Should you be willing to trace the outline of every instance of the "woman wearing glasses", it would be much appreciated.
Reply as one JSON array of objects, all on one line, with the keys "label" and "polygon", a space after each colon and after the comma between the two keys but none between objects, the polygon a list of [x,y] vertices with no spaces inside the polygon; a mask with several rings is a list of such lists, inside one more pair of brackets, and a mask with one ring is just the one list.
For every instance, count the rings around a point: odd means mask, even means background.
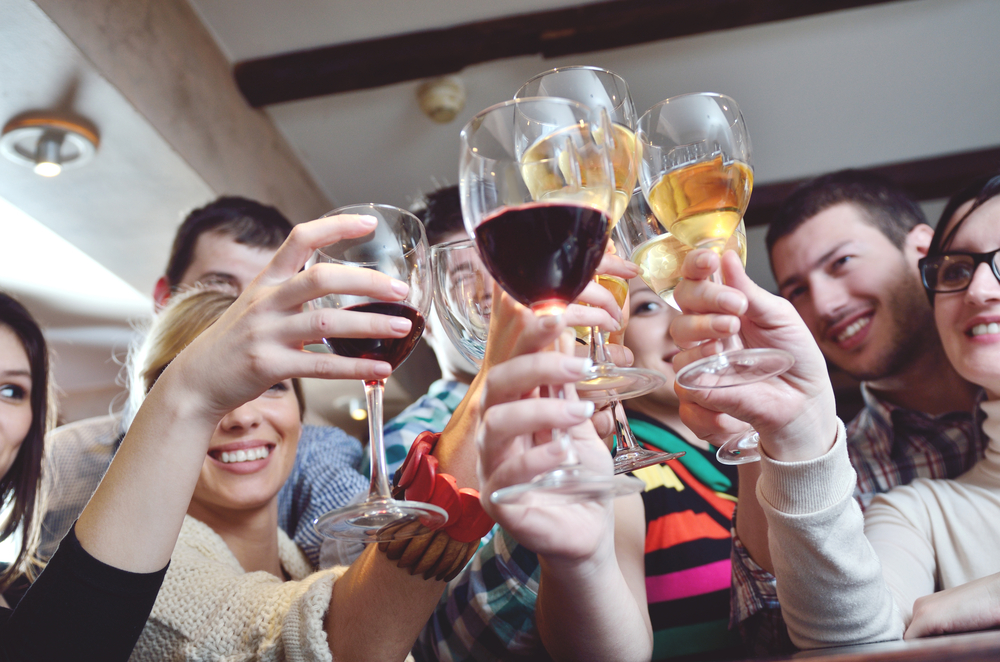
[{"label": "woman wearing glasses", "polygon": [[[780,347],[795,353],[796,365],[788,374],[750,386],[680,394],[685,423],[703,435],[717,428],[725,413],[749,422],[760,432],[763,455],[757,493],[769,525],[769,542],[783,614],[793,642],[807,649],[993,628],[1000,626],[1000,525],[1000,392],[1000,177],[983,178],[954,197],[944,211],[927,256],[921,262],[921,275],[947,356],[961,376],[983,388],[983,431],[990,439],[984,460],[955,480],[919,480],[875,498],[863,518],[851,495],[855,479],[847,456],[843,426],[834,416],[832,391],[817,347],[789,304],[758,289],[729,256],[723,260],[728,288],[704,281],[715,261],[693,252],[684,266],[686,280],[676,294],[684,309],[699,312],[679,317],[671,332],[686,350],[674,361],[677,369],[714,348],[692,344],[737,328],[747,347]],[[722,293],[739,295],[727,302]]]}]

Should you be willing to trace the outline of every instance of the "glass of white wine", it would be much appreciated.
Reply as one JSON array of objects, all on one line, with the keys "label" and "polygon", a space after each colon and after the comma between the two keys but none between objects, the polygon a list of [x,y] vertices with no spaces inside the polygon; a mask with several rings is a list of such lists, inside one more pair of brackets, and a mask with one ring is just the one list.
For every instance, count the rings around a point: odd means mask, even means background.
[{"label": "glass of white wine", "polygon": [[[656,104],[640,118],[637,127],[637,152],[641,154],[639,180],[645,198],[656,219],[673,240],[692,248],[707,248],[721,254],[737,228],[749,201],[753,183],[750,136],[740,109],[731,97],[713,93],[697,93],[673,97]],[[723,351],[685,366],[677,375],[677,382],[686,388],[699,389],[724,388],[763,380],[787,371],[795,361],[788,352],[771,348],[742,349],[734,335],[723,340]],[[719,462],[742,463],[759,459],[755,431],[731,440],[718,450]],[[722,282],[717,272],[711,280]]]}]

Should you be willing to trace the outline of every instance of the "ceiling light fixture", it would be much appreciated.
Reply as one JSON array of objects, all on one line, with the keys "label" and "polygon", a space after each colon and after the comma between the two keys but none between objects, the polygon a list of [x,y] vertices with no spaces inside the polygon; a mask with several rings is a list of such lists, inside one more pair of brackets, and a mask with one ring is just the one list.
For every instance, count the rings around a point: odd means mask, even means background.
[{"label": "ceiling light fixture", "polygon": [[13,119],[4,127],[0,141],[0,153],[13,162],[32,168],[36,174],[46,177],[56,177],[62,170],[81,166],[93,158],[99,143],[99,138],[95,130],[80,121],[44,115],[26,115]]},{"label": "ceiling light fixture", "polygon": [[466,100],[466,94],[463,82],[460,78],[453,76],[448,76],[427,81],[418,88],[417,95],[421,110],[434,121],[440,123],[447,123],[453,120],[464,108]]}]

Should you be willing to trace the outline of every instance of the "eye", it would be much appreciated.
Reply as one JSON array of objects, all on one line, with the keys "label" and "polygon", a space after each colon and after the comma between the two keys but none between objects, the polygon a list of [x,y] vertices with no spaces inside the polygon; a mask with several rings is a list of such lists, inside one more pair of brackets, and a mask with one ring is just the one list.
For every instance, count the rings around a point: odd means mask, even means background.
[{"label": "eye", "polygon": [[26,390],[19,386],[12,384],[5,384],[0,387],[0,398],[18,401],[23,400],[26,396]]},{"label": "eye", "polygon": [[833,261],[830,265],[830,269],[833,273],[843,268],[850,261],[855,257],[848,254],[840,257]]},{"label": "eye", "polygon": [[663,306],[662,302],[656,301],[647,301],[643,302],[639,302],[633,307],[632,316],[641,316],[653,314],[659,312]]},{"label": "eye", "polygon": [[286,392],[289,390],[289,386],[284,382],[280,382],[270,387],[269,392]]},{"label": "eye", "polygon": [[974,266],[970,260],[961,259],[959,256],[949,256],[941,265],[938,271],[938,285],[942,287],[962,287],[971,280],[974,270]]},{"label": "eye", "polygon": [[800,285],[793,288],[789,291],[783,294],[784,298],[790,301],[794,302],[795,299],[806,294],[808,289],[805,285]]}]

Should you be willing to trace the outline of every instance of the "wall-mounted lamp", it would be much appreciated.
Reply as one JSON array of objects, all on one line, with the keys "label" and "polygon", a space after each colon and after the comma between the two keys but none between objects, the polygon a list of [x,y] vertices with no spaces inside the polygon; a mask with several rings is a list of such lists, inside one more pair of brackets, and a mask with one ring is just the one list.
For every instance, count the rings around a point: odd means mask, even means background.
[{"label": "wall-mounted lamp", "polygon": [[427,81],[418,88],[417,95],[421,110],[434,121],[440,123],[447,123],[451,121],[464,109],[466,98],[464,84],[460,78],[453,76],[448,76]]},{"label": "wall-mounted lamp", "polygon": [[364,402],[359,398],[352,396],[344,396],[334,399],[334,407],[339,410],[346,411],[351,418],[356,421],[362,421],[367,419],[367,410]]},{"label": "wall-mounted lamp", "polygon": [[0,154],[18,164],[33,168],[34,172],[45,177],[56,177],[64,169],[78,167],[92,159],[99,144],[99,138],[95,130],[81,122],[44,115],[28,115],[16,118],[7,123],[0,138]]}]

